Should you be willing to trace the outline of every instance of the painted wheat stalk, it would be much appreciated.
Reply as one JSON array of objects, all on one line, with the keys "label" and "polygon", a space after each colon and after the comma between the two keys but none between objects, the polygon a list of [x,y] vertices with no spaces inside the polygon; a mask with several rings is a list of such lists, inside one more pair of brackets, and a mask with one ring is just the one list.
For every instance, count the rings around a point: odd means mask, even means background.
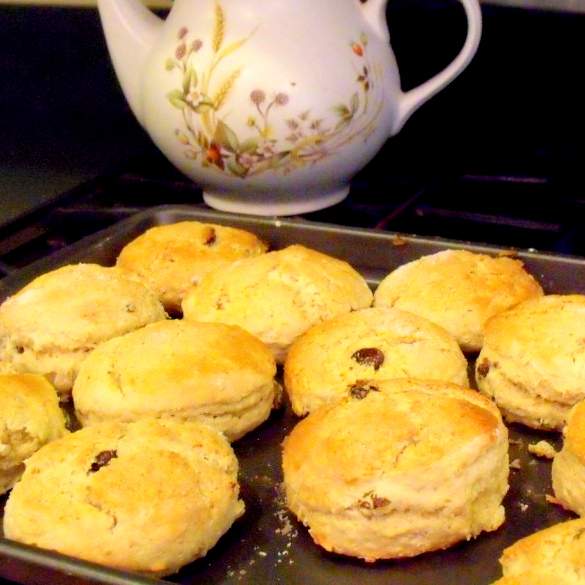
[{"label": "painted wheat stalk", "polygon": [[214,31],[212,39],[212,47],[214,52],[217,53],[221,47],[224,39],[225,23],[225,16],[221,6],[218,1],[215,5],[215,24]]},{"label": "painted wheat stalk", "polygon": [[241,69],[235,69],[225,80],[221,85],[213,98],[214,109],[219,110],[226,100],[241,72]]}]

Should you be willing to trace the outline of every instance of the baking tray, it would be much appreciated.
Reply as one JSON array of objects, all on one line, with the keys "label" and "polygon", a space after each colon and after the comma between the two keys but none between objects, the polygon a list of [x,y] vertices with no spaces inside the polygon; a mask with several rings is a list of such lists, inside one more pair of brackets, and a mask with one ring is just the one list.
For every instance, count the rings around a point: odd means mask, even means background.
[{"label": "baking tray", "polygon": [[[247,512],[205,557],[187,566],[176,575],[160,580],[109,569],[54,553],[15,543],[0,537],[0,577],[24,584],[60,584],[100,583],[127,585],[166,583],[209,585],[243,584],[338,585],[488,585],[501,575],[498,559],[504,548],[525,535],[573,516],[547,501],[546,495],[551,494],[549,461],[536,459],[527,452],[527,445],[544,438],[559,447],[559,434],[540,433],[511,425],[510,459],[518,459],[520,469],[510,471],[510,490],[504,501],[507,519],[500,529],[444,551],[429,553],[410,560],[384,561],[371,564],[325,552],[313,543],[306,529],[286,511],[281,488],[280,443],[298,421],[286,404],[260,427],[233,445],[240,463],[240,481]],[[297,242],[346,260],[362,273],[373,287],[395,267],[424,255],[447,249],[464,249],[493,254],[516,254],[540,281],[547,293],[585,293],[585,259],[526,251],[512,251],[490,246],[321,224],[301,219],[290,219],[245,217],[186,206],[163,206],[147,210],[87,238],[0,281],[0,300],[15,292],[37,275],[67,263],[88,262],[112,265],[121,247],[151,226],[186,220],[196,220],[234,226],[252,231],[276,249]]]}]

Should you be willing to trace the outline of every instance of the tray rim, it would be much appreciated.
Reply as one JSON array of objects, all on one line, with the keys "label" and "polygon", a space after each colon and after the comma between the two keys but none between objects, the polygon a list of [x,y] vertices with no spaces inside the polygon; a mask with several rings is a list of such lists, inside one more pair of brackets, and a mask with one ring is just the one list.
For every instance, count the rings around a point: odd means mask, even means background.
[{"label": "tray rim", "polygon": [[[0,280],[0,303],[6,296],[6,289],[10,290],[13,284],[37,274],[46,269],[55,269],[70,257],[90,247],[104,246],[125,227],[131,227],[160,214],[192,214],[194,222],[199,220],[229,224],[230,220],[240,223],[249,223],[249,229],[258,226],[279,228],[284,227],[307,230],[312,232],[364,236],[389,245],[396,245],[396,237],[408,243],[440,246],[453,249],[470,249],[477,252],[495,255],[511,252],[513,257],[523,259],[547,260],[567,266],[576,265],[585,266],[585,257],[528,249],[508,248],[489,244],[389,231],[319,222],[299,217],[284,217],[246,216],[187,205],[160,205],[133,214],[104,229],[87,236],[60,250],[11,273]],[[52,551],[16,542],[0,535],[0,562],[3,557],[58,571],[71,576],[109,585],[149,585],[174,583],[163,579],[115,569]]]}]

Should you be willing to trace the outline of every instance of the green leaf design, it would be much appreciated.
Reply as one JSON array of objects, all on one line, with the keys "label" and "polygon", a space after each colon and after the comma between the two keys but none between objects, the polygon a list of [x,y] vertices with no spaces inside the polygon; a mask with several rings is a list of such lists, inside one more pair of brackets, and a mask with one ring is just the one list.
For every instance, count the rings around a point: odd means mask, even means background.
[{"label": "green leaf design", "polygon": [[239,141],[234,131],[228,127],[225,123],[220,120],[217,124],[213,140],[213,142],[219,145],[225,149],[232,152],[237,152],[239,149]]},{"label": "green leaf design", "polygon": [[244,153],[251,153],[257,150],[259,145],[257,138],[249,138],[240,144],[239,152]]},{"label": "green leaf design", "polygon": [[248,169],[240,164],[234,160],[230,160],[227,164],[228,170],[233,174],[239,177],[243,178],[247,175]]},{"label": "green leaf design", "polygon": [[214,109],[214,106],[212,102],[202,101],[192,108],[196,113],[201,114],[207,112]]},{"label": "green leaf design", "polygon": [[185,72],[183,78],[183,91],[186,95],[191,89],[196,87],[198,82],[198,77],[196,71],[192,68],[188,68]]},{"label": "green leaf design", "polygon": [[339,104],[335,106],[334,105],[333,111],[341,118],[347,118],[351,116],[351,113],[348,107],[344,104]]},{"label": "green leaf design", "polygon": [[165,63],[165,68],[167,71],[171,71],[174,69],[175,65],[175,63],[173,59],[172,58],[168,58]]},{"label": "green leaf design", "polygon": [[180,90],[173,90],[167,94],[167,98],[174,107],[178,109],[184,109],[187,105],[186,101],[185,101],[183,92]]}]

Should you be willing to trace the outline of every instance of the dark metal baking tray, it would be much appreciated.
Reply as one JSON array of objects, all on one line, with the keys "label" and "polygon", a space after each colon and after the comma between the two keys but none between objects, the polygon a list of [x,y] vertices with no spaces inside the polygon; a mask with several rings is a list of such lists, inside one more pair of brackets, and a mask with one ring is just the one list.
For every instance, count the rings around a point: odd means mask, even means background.
[{"label": "dark metal baking tray", "polygon": [[[325,552],[312,542],[306,530],[286,511],[281,490],[280,442],[298,421],[286,405],[259,428],[233,445],[240,462],[242,495],[247,507],[246,513],[205,557],[187,566],[179,573],[163,581],[105,568],[50,552],[18,544],[0,537],[0,577],[24,584],[55,584],[104,583],[118,585],[133,585],[171,582],[184,584],[219,585],[237,584],[344,585],[488,585],[501,575],[498,559],[505,546],[530,533],[573,516],[546,501],[546,495],[550,493],[550,462],[536,459],[527,452],[527,445],[544,438],[559,446],[560,435],[536,432],[512,426],[511,460],[518,459],[521,468],[510,472],[510,489],[505,501],[507,516],[505,524],[497,531],[460,544],[448,550],[426,554],[410,560],[379,562],[371,564]],[[365,276],[372,287],[397,266],[424,255],[451,248],[461,248],[494,254],[511,252],[495,247],[314,223],[300,219],[289,219],[244,217],[184,206],[164,206],[145,211],[87,238],[0,281],[0,300],[13,293],[37,275],[65,264],[79,262],[93,262],[112,265],[122,246],[151,226],[191,219],[234,226],[250,230],[267,241],[275,249],[294,243],[300,243],[346,260]],[[585,259],[526,251],[514,251],[549,293],[585,293]]]}]

